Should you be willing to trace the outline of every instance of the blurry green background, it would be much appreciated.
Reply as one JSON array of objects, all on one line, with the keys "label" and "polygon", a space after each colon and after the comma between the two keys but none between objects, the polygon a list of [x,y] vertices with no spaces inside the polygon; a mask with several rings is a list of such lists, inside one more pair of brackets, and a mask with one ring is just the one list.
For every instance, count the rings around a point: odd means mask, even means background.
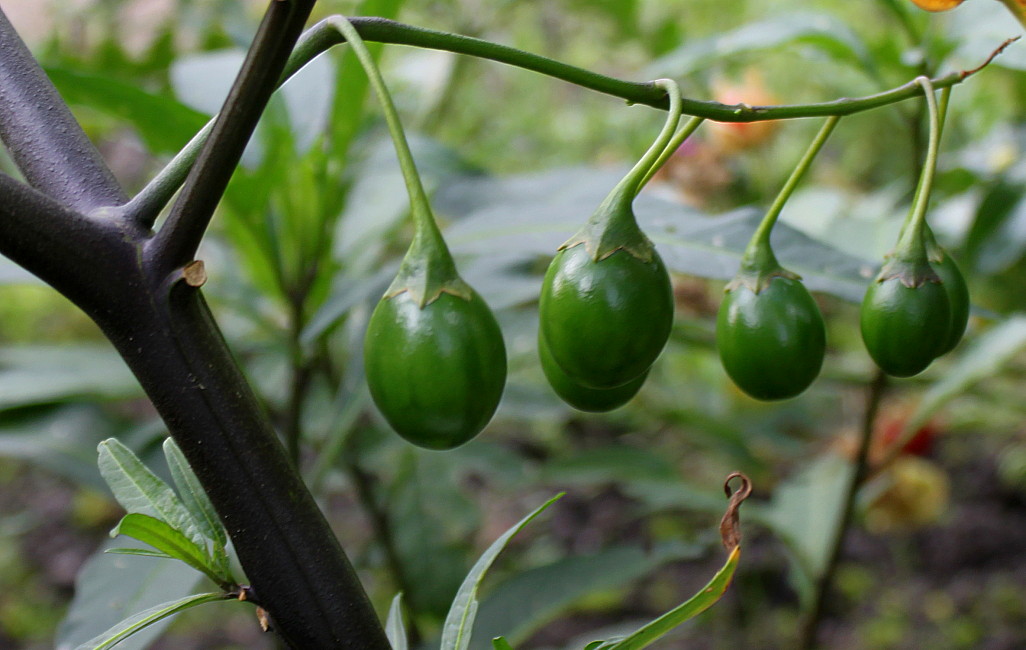
[{"label": "blurry green background", "polygon": [[[724,507],[721,480],[734,469],[752,477],[756,495],[741,509],[746,535],[740,570],[726,598],[660,648],[791,648],[829,546],[873,368],[859,340],[857,303],[906,214],[925,148],[925,108],[915,100],[844,119],[782,216],[773,238],[781,263],[803,275],[828,319],[828,354],[822,375],[807,393],[786,403],[758,404],[735,389],[720,367],[712,335],[719,296],[759,218],[820,125],[816,120],[741,126],[705,124],[637,201],[638,217],[674,273],[677,313],[672,340],[636,400],[610,415],[583,415],[560,403],[545,383],[534,350],[538,283],[553,250],[581,223],[661,128],[662,114],[528,72],[441,53],[388,45],[381,58],[445,232],[465,278],[489,301],[503,326],[511,374],[497,417],[477,440],[451,453],[420,452],[390,432],[367,398],[359,355],[363,326],[411,235],[398,167],[361,71],[341,48],[311,64],[272,104],[237,173],[201,254],[211,278],[204,289],[233,349],[281,430],[302,430],[303,470],[382,612],[401,588],[422,641],[434,639],[451,598],[477,552],[557,490],[569,495],[513,543],[486,584],[473,648],[502,633],[520,649],[568,649],[637,624],[678,603],[706,582],[723,560],[715,528]],[[919,377],[890,383],[878,423],[874,455],[903,427],[920,430],[913,447],[866,485],[822,629],[829,648],[1026,648],[1026,433],[1024,429],[1026,253],[1025,45],[1017,44],[953,92],[930,220],[969,278],[975,310],[965,342]],[[96,471],[96,442],[116,435],[159,470],[163,428],[125,367],[89,321],[54,292],[2,260],[0,277],[0,649],[72,647],[126,614],[189,593],[199,582],[186,568],[156,560],[94,555],[120,514]],[[974,68],[1006,38],[1022,31],[998,3],[974,0],[947,14],[926,14],[904,0],[862,2],[718,0],[368,0],[320,2],[314,14],[390,15],[408,23],[495,40],[628,80],[674,77],[688,97],[754,104],[814,102],[872,94],[927,74]],[[263,10],[263,3],[236,1],[0,1],[127,189],[134,193],[217,110]],[[249,609],[220,603],[181,616],[151,648],[271,648]],[[0,169],[17,173],[0,153]]]}]

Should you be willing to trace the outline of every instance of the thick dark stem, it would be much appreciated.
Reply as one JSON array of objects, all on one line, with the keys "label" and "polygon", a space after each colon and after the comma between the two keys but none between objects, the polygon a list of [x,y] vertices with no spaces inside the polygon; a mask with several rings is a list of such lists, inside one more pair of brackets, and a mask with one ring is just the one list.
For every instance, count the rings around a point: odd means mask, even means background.
[{"label": "thick dark stem", "polygon": [[845,540],[853,518],[858,491],[867,478],[869,471],[869,452],[877,413],[887,386],[887,375],[878,369],[868,389],[859,445],[855,460],[852,477],[844,498],[841,517],[824,571],[817,579],[812,605],[802,626],[801,649],[811,650],[817,647],[817,632],[825,610],[825,606],[842,553]]},{"label": "thick dark stem", "polygon": [[103,206],[119,205],[127,201],[127,197],[93,145],[86,136],[55,88],[32,56],[4,13],[0,9],[0,108],[0,135],[13,160],[29,184],[66,205],[81,211],[87,211]]},{"label": "thick dark stem", "polygon": [[168,273],[192,260],[220,199],[275,88],[288,58],[314,5],[314,0],[272,0],[222,110],[216,118],[212,131],[188,177],[164,225],[148,247],[147,255],[159,272]]},{"label": "thick dark stem", "polygon": [[251,584],[272,617],[275,629],[292,648],[321,649],[386,650],[389,646],[369,600],[329,526],[296,471],[231,356],[198,290],[178,280],[169,288],[155,287],[151,297],[134,291],[132,301],[115,311],[93,314],[141,382],[222,517]]}]

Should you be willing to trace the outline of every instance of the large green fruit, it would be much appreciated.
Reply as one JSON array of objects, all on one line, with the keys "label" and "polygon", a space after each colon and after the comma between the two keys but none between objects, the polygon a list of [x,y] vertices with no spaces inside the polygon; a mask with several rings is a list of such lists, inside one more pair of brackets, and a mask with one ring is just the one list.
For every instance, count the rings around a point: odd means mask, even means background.
[{"label": "large green fruit", "polygon": [[931,266],[940,278],[949,300],[951,312],[950,328],[945,342],[937,356],[943,355],[955,348],[961,339],[967,327],[970,309],[970,296],[966,282],[959,268],[952,257],[945,253],[941,262],[931,262]]},{"label": "large green fruit", "polygon": [[862,337],[868,352],[880,369],[890,375],[898,377],[909,377],[924,371],[946,346],[951,328],[951,308],[946,289],[937,281],[925,281],[917,287],[907,287],[898,276],[872,282],[863,300],[860,315]]},{"label": "large green fruit", "polygon": [[404,438],[416,445],[432,449],[449,449],[466,443],[484,428],[495,412],[504,388],[507,368],[505,348],[499,326],[484,300],[473,291],[470,301],[445,293],[422,309],[407,291],[380,301],[371,316],[364,344],[365,370],[372,397],[389,424]]},{"label": "large green fruit", "polygon": [[637,378],[651,366],[665,345],[671,329],[673,316],[673,299],[670,278],[658,254],[653,249],[650,261],[645,261],[623,250],[619,250],[598,261],[593,260],[582,243],[559,251],[551,262],[543,282],[539,306],[540,326],[553,358],[568,376],[585,387],[606,389],[621,386]]},{"label": "large green fruit", "polygon": [[727,373],[739,388],[752,397],[762,400],[780,400],[793,397],[804,391],[820,373],[825,353],[825,324],[816,303],[800,280],[777,276],[773,278],[758,294],[742,283],[728,290],[721,304],[717,318],[716,341],[722,363]]},{"label": "large green fruit", "polygon": [[541,366],[550,385],[558,396],[565,402],[576,409],[587,412],[609,412],[624,405],[637,394],[648,375],[647,370],[634,379],[621,386],[607,389],[598,389],[586,387],[575,381],[560,368],[553,358],[543,336],[539,332],[538,349]]}]

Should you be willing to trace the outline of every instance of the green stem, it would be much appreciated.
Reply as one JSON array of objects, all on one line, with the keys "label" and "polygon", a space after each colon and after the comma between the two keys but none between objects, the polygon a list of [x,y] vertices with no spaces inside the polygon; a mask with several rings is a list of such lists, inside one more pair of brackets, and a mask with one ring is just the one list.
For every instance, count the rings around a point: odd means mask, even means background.
[{"label": "green stem", "polygon": [[639,191],[645,187],[650,180],[673,154],[675,153],[682,144],[698,127],[706,119],[698,116],[691,118],[685,126],[676,132],[655,162],[648,171],[639,186]]},{"label": "green stem", "polygon": [[902,233],[896,248],[897,251],[914,251],[924,245],[925,217],[928,205],[937,163],[941,126],[939,109],[931,82],[927,77],[918,77],[915,81],[921,86],[924,92],[929,112],[930,132],[926,159],[915,195],[913,207],[902,227]]},{"label": "green stem", "polygon": [[669,108],[667,118],[662,129],[656,139],[642,157],[620,182],[616,188],[632,199],[637,195],[654,172],[662,157],[676,130],[682,113],[682,99],[678,84],[671,79],[661,79],[651,82],[656,86],[664,89],[669,97]]},{"label": "green stem", "polygon": [[339,15],[327,19],[348,41],[368,77],[370,83],[382,106],[390,135],[392,139],[409,197],[417,235],[441,238],[441,234],[432,216],[430,206],[405,135],[398,113],[390,94],[371,54],[366,47],[362,38],[347,18]]},{"label": "green stem", "polygon": [[832,132],[839,120],[840,116],[832,116],[827,119],[779,192],[754,234],[747,247],[742,260],[742,266],[757,264],[760,270],[764,270],[760,264],[761,259],[768,252],[774,266],[776,261],[773,257],[770,245],[770,238],[771,232],[784,206]]}]

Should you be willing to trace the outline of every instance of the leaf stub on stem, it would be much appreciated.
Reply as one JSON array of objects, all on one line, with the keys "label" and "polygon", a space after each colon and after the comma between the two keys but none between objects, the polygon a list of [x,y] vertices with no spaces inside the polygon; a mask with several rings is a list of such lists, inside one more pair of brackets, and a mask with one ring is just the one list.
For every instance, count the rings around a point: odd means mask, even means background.
[{"label": "leaf stub on stem", "polygon": [[[751,495],[752,487],[750,479],[744,474],[740,472],[733,472],[726,477],[724,484],[724,491],[729,500],[728,506],[720,524],[720,529],[722,544],[728,552],[734,551],[739,545],[742,537],[740,528],[739,509],[742,503]],[[741,483],[738,491],[733,491],[730,485],[731,481],[736,478],[740,479]]]}]

